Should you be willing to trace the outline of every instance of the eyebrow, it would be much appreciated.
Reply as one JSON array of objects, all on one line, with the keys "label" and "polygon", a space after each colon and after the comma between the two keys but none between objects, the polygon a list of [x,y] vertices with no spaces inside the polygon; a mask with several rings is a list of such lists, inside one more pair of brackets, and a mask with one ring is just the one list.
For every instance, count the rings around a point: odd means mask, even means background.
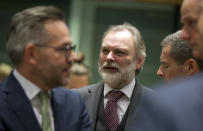
[{"label": "eyebrow", "polygon": [[74,43],[70,42],[65,42],[60,45],[63,46],[72,45]]}]

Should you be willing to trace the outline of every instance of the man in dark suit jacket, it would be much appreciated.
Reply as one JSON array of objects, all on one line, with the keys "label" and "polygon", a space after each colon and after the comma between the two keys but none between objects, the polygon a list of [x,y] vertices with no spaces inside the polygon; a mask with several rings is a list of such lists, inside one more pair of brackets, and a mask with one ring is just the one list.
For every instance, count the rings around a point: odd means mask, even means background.
[{"label": "man in dark suit jacket", "polygon": [[[98,119],[98,113],[100,109],[99,108],[101,103],[100,103],[103,96],[104,84],[103,82],[95,84],[89,86],[78,89],[75,90],[79,93],[80,93],[83,98],[84,98],[86,106],[87,106],[92,122],[92,128],[93,130],[102,131],[103,128],[99,129],[100,128],[96,128],[96,126]],[[122,123],[117,130],[118,131],[128,131],[129,129],[128,123],[132,120],[132,115],[134,118],[134,114],[136,114],[136,110],[138,103],[138,102],[142,97],[146,95],[150,92],[152,92],[151,90],[145,87],[137,82],[134,87],[135,88],[133,92],[132,96],[130,100],[130,105],[128,106],[127,113],[125,113],[125,117],[122,121]]]},{"label": "man in dark suit jacket", "polygon": [[160,58],[161,66],[160,64],[159,68],[157,72],[157,75],[161,77],[164,81],[168,81],[181,77],[187,77],[195,74],[200,72],[200,60],[194,57],[192,53],[192,50],[186,41],[180,38],[180,36],[181,30],[180,30],[165,37],[161,42],[162,50]]},{"label": "man in dark suit jacket", "polygon": [[90,122],[88,113],[80,95],[66,89],[57,86],[68,84],[67,83],[67,79],[72,62],[75,58],[72,42],[68,28],[65,23],[65,20],[62,12],[58,9],[52,6],[39,6],[23,10],[13,17],[7,41],[7,48],[10,57],[15,66],[14,70],[8,78],[4,82],[0,84],[0,130],[3,131],[90,131]]},{"label": "man in dark suit jacket", "polygon": [[[132,114],[136,114],[136,108],[139,103],[139,99],[144,95],[152,91],[140,84],[135,78],[141,69],[143,65],[146,54],[145,51],[145,45],[142,37],[139,31],[133,26],[127,23],[126,24],[111,26],[104,34],[100,53],[99,64],[99,72],[104,82],[99,83],[78,89],[75,91],[79,92],[84,99],[90,113],[92,122],[92,130],[97,131],[121,131],[125,130],[128,131],[128,124],[131,119]],[[111,128],[111,122],[108,121],[107,109],[106,109],[111,98],[110,94],[113,91],[122,92],[122,97],[117,101],[116,106],[116,113],[114,114],[117,118],[114,117],[112,121],[118,118],[118,123],[117,121],[116,127]],[[111,110],[110,115],[113,114],[114,110]]]}]

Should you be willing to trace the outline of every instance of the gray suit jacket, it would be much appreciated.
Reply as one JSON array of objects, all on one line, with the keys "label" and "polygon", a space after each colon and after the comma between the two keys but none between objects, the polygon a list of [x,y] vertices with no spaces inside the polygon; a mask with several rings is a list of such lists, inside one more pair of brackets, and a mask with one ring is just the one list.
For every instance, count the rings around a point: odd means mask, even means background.
[{"label": "gray suit jacket", "polygon": [[[77,89],[74,90],[79,93],[84,99],[86,105],[90,114],[90,116],[92,123],[92,130],[94,131],[96,128],[97,115],[99,108],[100,99],[102,94],[103,94],[104,84],[103,82],[99,83],[91,85]],[[131,102],[128,108],[128,115],[125,126],[125,131],[128,131],[128,125],[129,121],[134,120],[131,116],[135,116],[137,104],[138,104],[142,96],[147,94],[152,91],[151,89],[147,88],[140,84],[139,84],[137,80],[136,82],[133,94],[131,100]],[[135,115],[132,115],[133,114]]]}]

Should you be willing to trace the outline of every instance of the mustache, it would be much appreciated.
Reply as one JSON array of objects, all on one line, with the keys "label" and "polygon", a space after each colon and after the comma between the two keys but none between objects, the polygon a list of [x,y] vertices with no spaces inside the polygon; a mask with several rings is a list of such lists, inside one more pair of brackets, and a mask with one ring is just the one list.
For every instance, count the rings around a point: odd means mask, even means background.
[{"label": "mustache", "polygon": [[113,62],[104,62],[102,66],[102,68],[109,67],[115,68],[119,70],[120,72],[121,69],[119,65],[117,63]]}]

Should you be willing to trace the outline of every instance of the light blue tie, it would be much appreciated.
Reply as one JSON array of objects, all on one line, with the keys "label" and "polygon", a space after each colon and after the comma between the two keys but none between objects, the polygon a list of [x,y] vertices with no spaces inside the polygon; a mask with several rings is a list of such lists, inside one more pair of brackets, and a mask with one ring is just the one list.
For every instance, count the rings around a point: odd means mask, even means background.
[{"label": "light blue tie", "polygon": [[43,91],[39,93],[40,100],[41,102],[41,106],[42,120],[42,130],[45,131],[51,131],[51,121],[50,116],[48,111],[48,107],[49,95],[47,91]]}]

